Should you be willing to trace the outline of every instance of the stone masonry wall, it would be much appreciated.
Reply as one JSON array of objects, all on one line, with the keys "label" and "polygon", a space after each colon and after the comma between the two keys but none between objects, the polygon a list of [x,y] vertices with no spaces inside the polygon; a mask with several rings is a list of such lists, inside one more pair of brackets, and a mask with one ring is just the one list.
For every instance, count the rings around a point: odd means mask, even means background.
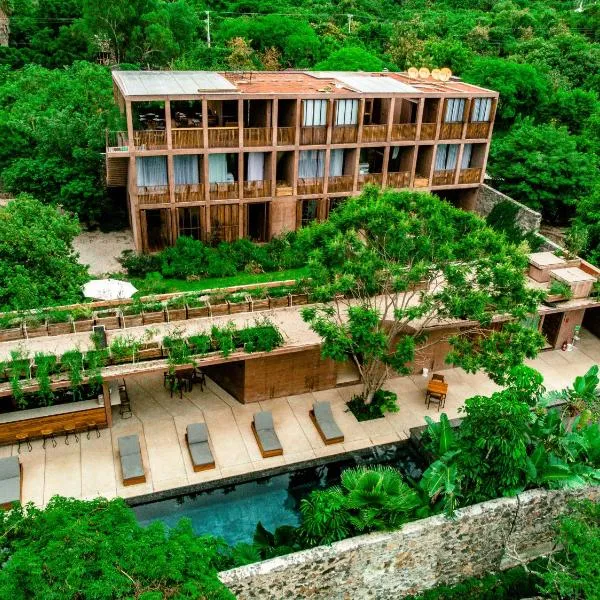
[{"label": "stone masonry wall", "polygon": [[220,579],[241,600],[259,599],[378,600],[396,599],[442,584],[452,584],[464,578],[514,566],[517,553],[529,560],[549,552],[552,547],[556,517],[567,512],[569,500],[587,497],[600,502],[600,488],[586,488],[577,490],[531,490],[517,497],[498,499],[461,509],[453,520],[440,515],[406,524],[399,531],[365,535],[220,573]]},{"label": "stone masonry wall", "polygon": [[479,215],[485,218],[492,210],[494,206],[504,201],[510,202],[518,206],[519,210],[516,216],[517,224],[523,232],[538,231],[541,223],[541,214],[518,202],[506,195],[483,183],[478,189],[473,210]]}]

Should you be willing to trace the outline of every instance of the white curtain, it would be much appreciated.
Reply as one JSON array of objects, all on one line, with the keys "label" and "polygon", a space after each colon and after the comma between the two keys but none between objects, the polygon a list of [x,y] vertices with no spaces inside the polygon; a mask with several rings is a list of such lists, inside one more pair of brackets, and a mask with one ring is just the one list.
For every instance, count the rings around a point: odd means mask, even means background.
[{"label": "white curtain", "polygon": [[173,157],[174,165],[174,176],[176,185],[183,184],[197,184],[200,182],[199,171],[199,155],[176,155]]},{"label": "white curtain", "polygon": [[400,147],[398,146],[392,148],[392,159],[395,160],[398,156],[400,152]]},{"label": "white curtain", "polygon": [[168,185],[167,166],[167,161],[165,156],[154,156],[150,157],[140,157],[136,158],[137,181],[137,185],[141,187],[146,186],[164,186]]},{"label": "white curtain", "polygon": [[472,152],[472,144],[465,144],[463,148],[463,153],[461,163],[461,169],[466,169],[470,167],[471,158]]},{"label": "white curtain", "polygon": [[458,145],[454,144],[450,145],[446,144],[440,144],[437,149],[435,164],[435,171],[446,170],[452,170],[456,167],[458,152]]},{"label": "white curtain", "polygon": [[324,176],[324,170],[325,150],[311,150],[309,151],[300,151],[299,155],[298,172],[298,177],[307,179],[312,178],[320,178]]},{"label": "white curtain", "polygon": [[472,117],[472,121],[477,122],[488,122],[490,118],[492,102],[492,98],[478,98],[474,100]]},{"label": "white curtain", "polygon": [[336,112],[335,125],[353,125],[357,124],[358,110],[358,100],[354,99],[349,99],[347,100],[337,100],[336,105]]},{"label": "white curtain", "polygon": [[303,126],[307,127],[310,126],[326,126],[327,108],[327,100],[303,100]]},{"label": "white curtain", "polygon": [[343,176],[344,149],[335,149],[330,151],[330,160],[329,177]]},{"label": "white curtain", "polygon": [[222,153],[223,154],[209,154],[209,183],[220,183],[227,182],[231,179],[228,175],[226,154]]},{"label": "white curtain", "polygon": [[252,152],[248,154],[247,170],[247,174],[246,181],[260,181],[264,180],[264,152]]},{"label": "white curtain", "polygon": [[448,99],[447,104],[445,116],[445,122],[458,122],[462,121],[464,111],[465,101],[464,99]]}]

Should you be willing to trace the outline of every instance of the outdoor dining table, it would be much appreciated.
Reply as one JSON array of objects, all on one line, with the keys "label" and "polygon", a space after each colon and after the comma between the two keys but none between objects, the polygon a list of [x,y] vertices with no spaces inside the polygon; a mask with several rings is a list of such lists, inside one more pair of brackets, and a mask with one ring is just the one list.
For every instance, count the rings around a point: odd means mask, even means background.
[{"label": "outdoor dining table", "polygon": [[448,391],[448,383],[438,380],[433,379],[428,382],[426,393],[425,401],[428,402],[430,395],[439,396],[442,403],[444,401]]}]

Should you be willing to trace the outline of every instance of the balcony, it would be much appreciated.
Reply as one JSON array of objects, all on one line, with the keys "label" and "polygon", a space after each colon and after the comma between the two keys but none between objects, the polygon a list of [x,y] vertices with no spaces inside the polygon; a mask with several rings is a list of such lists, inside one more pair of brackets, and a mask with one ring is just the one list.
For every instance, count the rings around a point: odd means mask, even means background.
[{"label": "balcony", "polygon": [[402,123],[398,124],[394,123],[396,124],[392,124],[391,136],[391,140],[395,141],[412,140],[416,139],[416,124],[408,123]]},{"label": "balcony", "polygon": [[429,186],[429,177],[419,173],[417,173],[414,180],[413,187],[418,188],[424,188]]},{"label": "balcony", "polygon": [[295,145],[295,137],[296,127],[278,127],[277,132],[277,145]]},{"label": "balcony", "polygon": [[165,184],[164,186],[138,186],[137,191],[138,204],[143,205],[166,204],[170,202],[169,189]]},{"label": "balcony", "polygon": [[263,146],[272,146],[272,128],[268,127],[245,127],[243,131],[244,146],[252,147]]},{"label": "balcony", "polygon": [[454,182],[455,170],[453,169],[451,170],[444,170],[434,171],[433,176],[433,186],[439,186],[452,185]]},{"label": "balcony", "polygon": [[214,200],[237,199],[239,198],[239,186],[238,182],[225,182],[221,183],[209,183],[209,191],[210,199]]},{"label": "balcony", "polygon": [[457,123],[443,123],[441,127],[440,135],[440,139],[460,139],[462,136],[462,131],[463,125],[462,121]]},{"label": "balcony", "polygon": [[300,145],[321,145],[326,143],[327,135],[327,127],[323,126],[311,126],[307,127],[302,127],[300,134]]},{"label": "balcony", "polygon": [[379,142],[386,141],[387,131],[387,125],[383,124],[372,124],[368,125],[363,125],[361,140],[364,143],[375,142]]},{"label": "balcony", "polygon": [[165,130],[139,130],[133,132],[134,142],[135,149],[139,151],[167,149],[167,139]]},{"label": "balcony", "polygon": [[466,137],[469,139],[486,139],[488,136],[490,128],[490,122],[472,122],[467,124],[467,132]]},{"label": "balcony", "polygon": [[405,188],[409,187],[410,177],[410,172],[388,172],[387,179],[387,186],[393,188]]},{"label": "balcony", "polygon": [[208,130],[208,143],[210,148],[222,148],[239,147],[239,127],[237,126],[219,127],[210,127]]},{"label": "balcony", "polygon": [[323,193],[323,188],[324,180],[321,178],[299,178],[297,185],[297,195],[304,195],[319,194]]},{"label": "balcony", "polygon": [[286,181],[278,180],[276,183],[276,197],[289,196],[293,196],[293,188],[291,184]]},{"label": "balcony", "polygon": [[258,198],[269,197],[271,194],[271,180],[259,180],[257,181],[245,181],[243,185],[243,192],[244,198]]},{"label": "balcony", "polygon": [[182,184],[175,186],[175,201],[179,203],[182,202],[200,202],[204,201],[204,184]]},{"label": "balcony", "polygon": [[172,131],[172,146],[175,149],[190,148],[203,148],[204,146],[203,130],[200,128],[174,128]]},{"label": "balcony", "polygon": [[122,154],[129,151],[128,136],[126,131],[106,131],[106,154]]},{"label": "balcony", "polygon": [[382,185],[383,177],[382,173],[370,173],[366,174],[358,174],[358,190],[362,189],[365,185],[370,184],[380,186]]},{"label": "balcony", "polygon": [[420,140],[431,140],[435,139],[436,127],[436,123],[422,123],[420,133]]},{"label": "balcony", "polygon": [[328,193],[348,192],[353,190],[353,175],[343,175],[339,176],[329,177],[328,182]]},{"label": "balcony", "polygon": [[358,129],[356,125],[335,125],[332,130],[332,144],[355,143],[357,140],[357,135]]},{"label": "balcony", "polygon": [[460,170],[459,179],[459,184],[472,184],[479,183],[481,178],[482,168],[468,168]]}]

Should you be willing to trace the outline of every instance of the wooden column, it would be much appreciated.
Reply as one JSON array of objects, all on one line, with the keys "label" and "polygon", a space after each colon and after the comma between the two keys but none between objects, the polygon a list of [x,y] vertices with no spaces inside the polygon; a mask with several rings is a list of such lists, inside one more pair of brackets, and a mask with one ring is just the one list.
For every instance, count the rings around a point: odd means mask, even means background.
[{"label": "wooden column", "polygon": [[109,387],[107,383],[103,381],[102,386],[104,403],[104,407],[106,415],[107,425],[109,428],[112,427],[112,410],[110,394]]},{"label": "wooden column", "polygon": [[358,128],[357,137],[358,143],[356,147],[355,158],[355,162],[353,170],[353,177],[352,194],[355,194],[358,190],[358,178],[360,159],[360,149],[362,142],[362,135],[364,118],[365,102],[365,98],[363,97],[359,99],[358,122]]},{"label": "wooden column", "polygon": [[323,194],[325,198],[328,191],[328,184],[330,164],[330,157],[333,126],[333,117],[335,110],[334,99],[330,97],[328,104],[326,122],[327,124],[326,141],[327,146],[325,150],[325,157],[323,181]]},{"label": "wooden column", "polygon": [[202,126],[203,144],[204,150],[202,156],[202,178],[204,185],[204,199],[206,204],[205,209],[205,232],[206,240],[210,238],[211,226],[210,201],[209,166],[208,131],[208,105],[206,97],[201,99],[202,111]]}]

